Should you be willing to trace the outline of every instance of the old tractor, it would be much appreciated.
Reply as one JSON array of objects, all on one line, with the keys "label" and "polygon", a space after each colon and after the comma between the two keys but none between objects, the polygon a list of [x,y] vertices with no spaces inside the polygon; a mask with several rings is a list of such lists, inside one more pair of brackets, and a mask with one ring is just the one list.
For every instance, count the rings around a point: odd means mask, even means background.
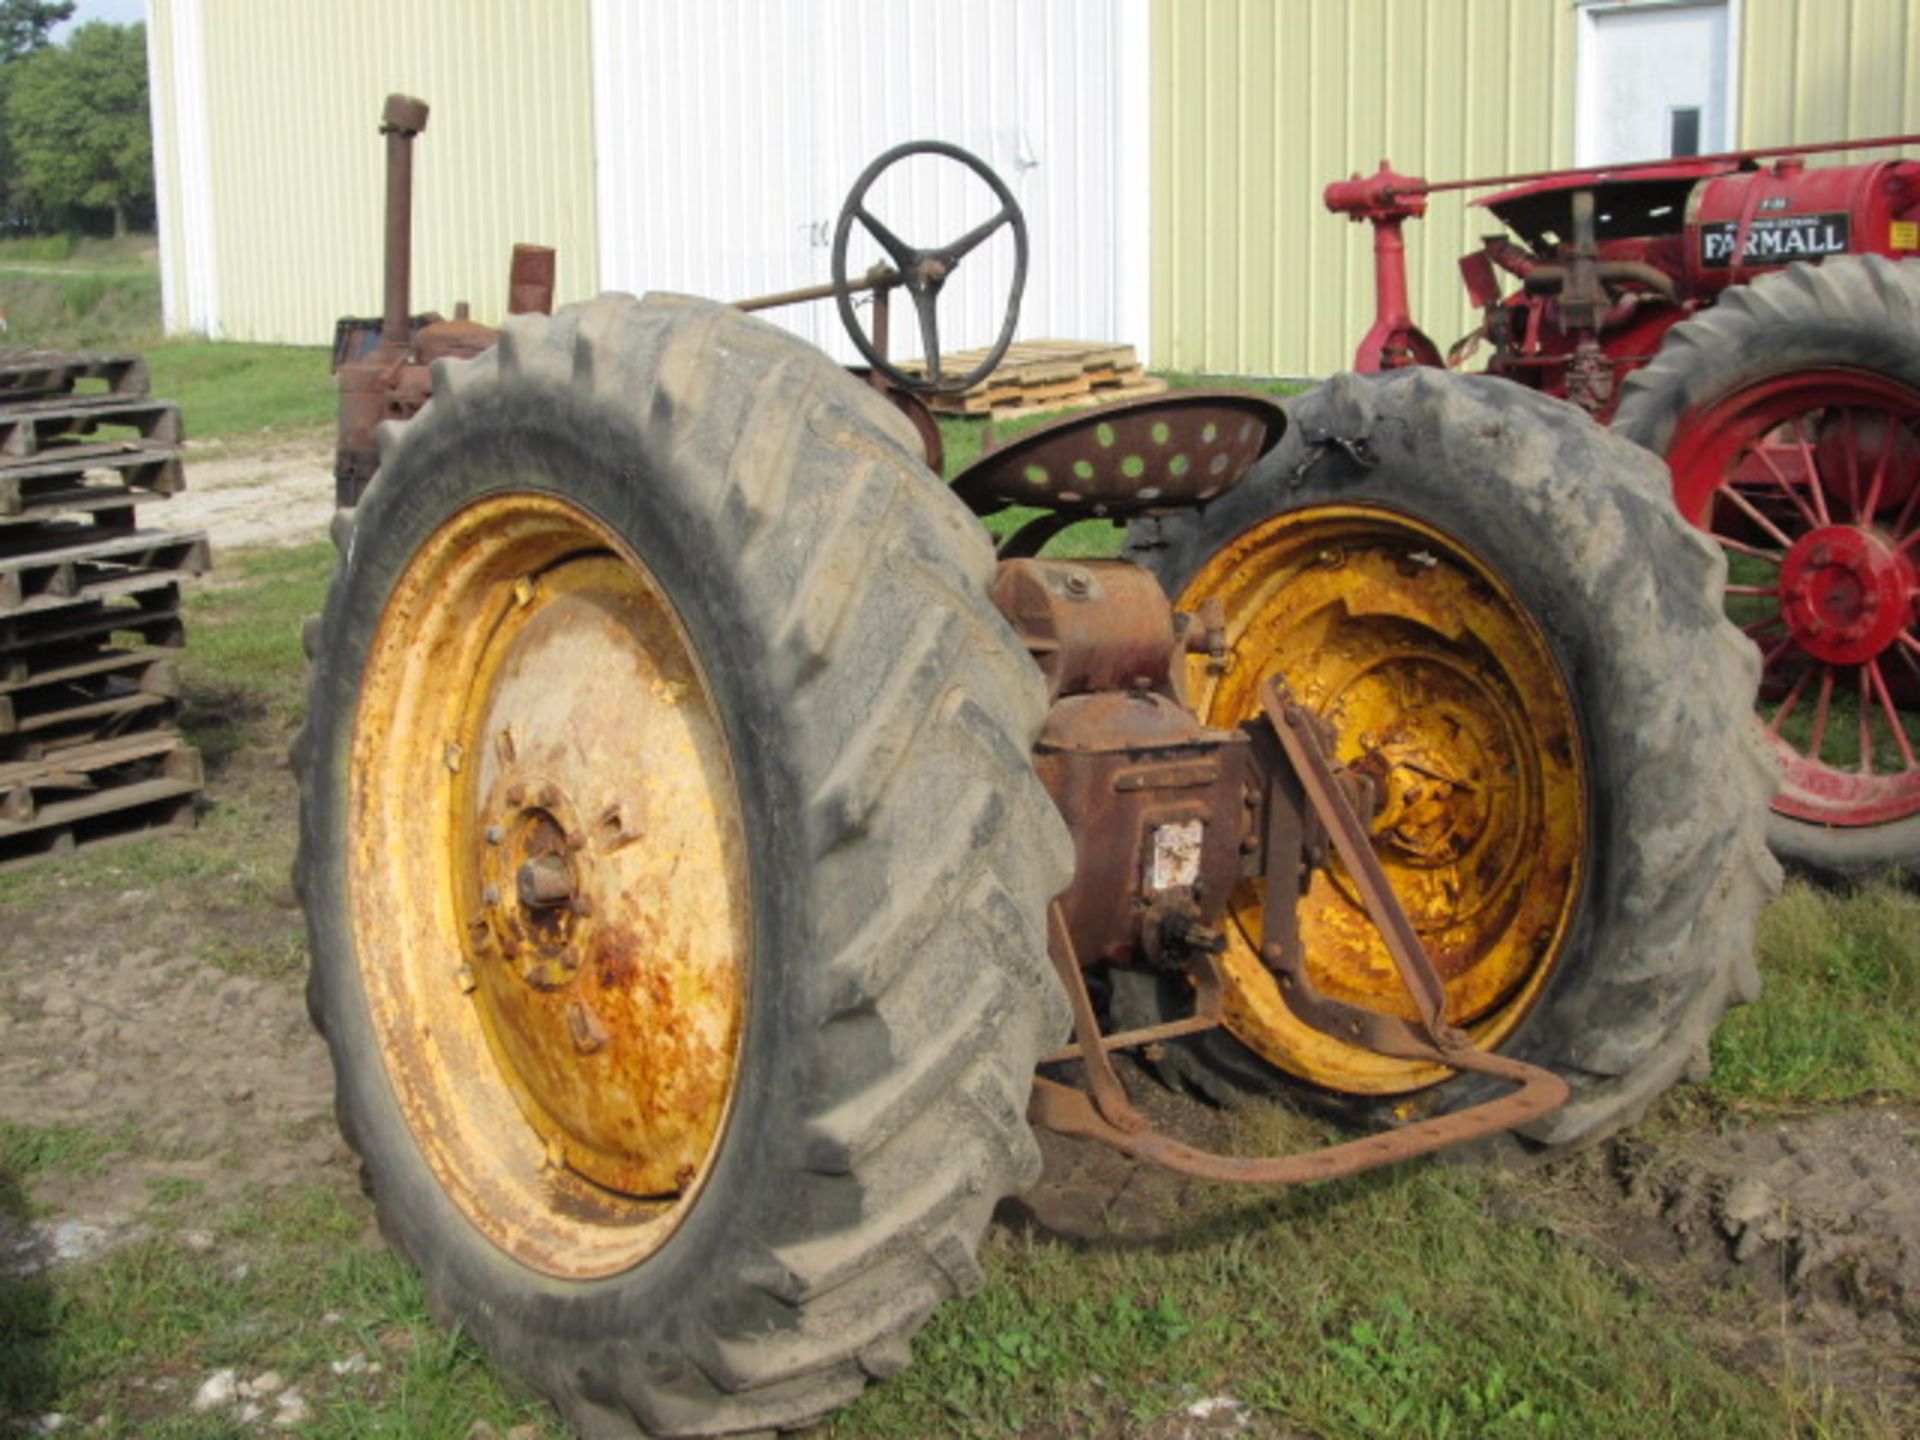
[{"label": "old tractor", "polygon": [[[1920,143],[1906,136],[1436,184],[1382,169],[1326,187],[1327,207],[1373,227],[1378,315],[1354,357],[1360,372],[1465,365],[1485,345],[1484,371],[1567,400],[1668,461],[1678,508],[1729,554],[1726,610],[1762,654],[1762,729],[1783,771],[1770,836],[1777,852],[1828,874],[1920,864],[1920,635],[1915,625],[1920,579],[1912,547],[1920,537],[1920,262],[1920,163],[1898,158],[1810,168],[1808,156]],[[1493,190],[1478,199],[1506,228],[1460,261],[1466,288],[1483,321],[1444,356],[1409,318],[1403,228],[1439,190]]]},{"label": "old tractor", "polygon": [[[340,562],[310,645],[309,709],[295,748],[312,1011],[336,1066],[338,1112],[389,1237],[421,1270],[431,1302],[591,1436],[764,1433],[809,1422],[909,1363],[909,1339],[939,1303],[982,1283],[975,1252],[997,1202],[1039,1176],[1038,1126],[1223,1183],[1311,1182],[1487,1136],[1537,1148],[1575,1144],[1629,1123],[1677,1077],[1699,1073],[1722,1009],[1753,994],[1752,928],[1774,873],[1762,831],[1772,768],[1751,725],[1754,654],[1721,612],[1721,554],[1674,514],[1657,460],[1561,403],[1500,381],[1416,370],[1375,384],[1340,380],[1282,409],[1258,395],[1197,391],[1086,412],[1018,438],[943,484],[902,407],[813,348],[735,307],[676,295],[611,295],[481,332],[416,326],[395,287],[381,329],[348,346],[342,453],[368,484],[334,526]],[[1359,1134],[1318,1152],[1263,1157],[1208,1153],[1158,1129],[1133,1102],[1116,1051],[1180,1053],[1195,1073],[1275,1085],[1344,1113]],[[1025,248],[1019,207],[996,179],[986,218],[949,245],[908,245],[882,217],[886,157],[856,185],[839,227],[874,234],[889,261],[855,279],[839,244],[827,296],[905,294],[932,360],[946,279],[988,238]],[[1037,553],[1050,528],[1091,515],[1129,522],[1124,558],[1062,561]],[[910,376],[866,333],[874,374],[897,391],[960,379]],[[977,515],[1034,506],[998,552]],[[426,116],[399,101],[388,112],[398,153]],[[353,426],[389,406],[365,460]]]}]

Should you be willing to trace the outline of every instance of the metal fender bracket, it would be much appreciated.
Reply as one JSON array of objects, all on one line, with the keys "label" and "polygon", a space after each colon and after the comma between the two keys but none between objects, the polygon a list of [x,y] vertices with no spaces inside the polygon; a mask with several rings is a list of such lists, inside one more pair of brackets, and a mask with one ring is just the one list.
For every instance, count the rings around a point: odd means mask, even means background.
[{"label": "metal fender bracket", "polygon": [[[1075,1042],[1042,1062],[1080,1060],[1087,1089],[1036,1077],[1029,1106],[1030,1121],[1060,1133],[1095,1140],[1136,1158],[1197,1178],[1230,1183],[1281,1185],[1327,1180],[1396,1162],[1513,1128],[1562,1107],[1571,1095],[1565,1080],[1543,1068],[1480,1050],[1444,1017],[1444,987],[1374,855],[1365,827],[1337,776],[1309,713],[1296,703],[1276,675],[1261,685],[1261,704],[1297,785],[1331,838],[1418,1014],[1412,1022],[1322,997],[1309,984],[1287,925],[1281,937],[1263,936],[1262,958],[1277,975],[1284,999],[1304,1023],[1342,1040],[1395,1057],[1430,1061],[1513,1084],[1514,1091],[1463,1110],[1302,1154],[1266,1157],[1232,1157],[1200,1150],[1159,1132],[1131,1102],[1111,1059],[1111,1051],[1212,1028],[1220,1022],[1220,979],[1210,954],[1196,983],[1196,1014],[1188,1019],[1114,1036],[1103,1036],[1060,906],[1049,910],[1049,949],[1071,1004]],[[1275,831],[1298,823],[1298,809],[1269,805],[1268,919],[1291,912],[1287,868],[1277,860],[1286,837]]]}]

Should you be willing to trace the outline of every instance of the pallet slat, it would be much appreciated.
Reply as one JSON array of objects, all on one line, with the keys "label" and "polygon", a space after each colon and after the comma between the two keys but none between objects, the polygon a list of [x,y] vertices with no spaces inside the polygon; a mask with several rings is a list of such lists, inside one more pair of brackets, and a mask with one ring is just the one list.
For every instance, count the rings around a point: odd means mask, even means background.
[{"label": "pallet slat", "polygon": [[[137,531],[74,544],[75,536],[96,533],[77,526],[49,528],[35,539],[54,546],[11,555],[0,553],[0,610],[18,614],[57,607],[75,598],[120,593],[113,587],[148,576],[202,574],[211,564],[210,548],[204,532]],[[0,545],[7,543],[0,531]]]},{"label": "pallet slat", "polygon": [[184,486],[179,450],[171,445],[128,442],[49,447],[25,463],[0,464],[0,519],[75,508],[74,500],[86,495],[106,493],[129,496],[137,489],[158,497],[178,493]]},{"label": "pallet slat", "polygon": [[149,372],[144,358],[136,354],[100,352],[57,352],[21,347],[0,347],[0,402],[72,393],[80,382],[91,380],[105,381],[108,393],[126,396],[146,395],[149,388]]},{"label": "pallet slat", "polygon": [[[1156,393],[1165,386],[1145,374],[1132,346],[1079,341],[1045,339],[1024,341],[1012,345],[994,370],[981,382],[959,394],[926,396],[929,406],[939,414],[1001,418],[1045,410],[1082,408],[1087,404]],[[965,374],[983,362],[989,352],[981,348],[942,356],[943,373]],[[909,373],[924,374],[924,363],[911,361],[903,366]]]}]

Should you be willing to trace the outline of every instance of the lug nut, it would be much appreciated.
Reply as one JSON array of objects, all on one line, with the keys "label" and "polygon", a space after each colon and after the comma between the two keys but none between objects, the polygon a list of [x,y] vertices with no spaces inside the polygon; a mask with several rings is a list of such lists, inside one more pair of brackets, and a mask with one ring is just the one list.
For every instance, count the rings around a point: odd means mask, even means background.
[{"label": "lug nut", "polygon": [[503,829],[497,825],[489,825],[484,832],[486,842],[491,845],[499,845],[503,839]]}]

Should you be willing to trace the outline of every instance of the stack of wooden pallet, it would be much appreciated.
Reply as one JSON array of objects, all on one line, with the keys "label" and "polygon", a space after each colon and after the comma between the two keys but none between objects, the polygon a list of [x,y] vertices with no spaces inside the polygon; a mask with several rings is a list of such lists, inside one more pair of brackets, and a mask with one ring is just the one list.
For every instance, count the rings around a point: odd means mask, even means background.
[{"label": "stack of wooden pallet", "polygon": [[[1015,343],[984,381],[961,393],[926,397],[937,413],[986,417],[998,419],[1047,411],[1079,408],[1156,393],[1166,388],[1166,381],[1145,375],[1132,346],[1057,340],[1034,340]],[[942,376],[964,377],[986,359],[985,349],[942,355]],[[923,373],[924,366],[915,361],[901,367],[915,375]]]},{"label": "stack of wooden pallet", "polygon": [[200,757],[176,730],[177,653],[183,642],[182,581],[210,563],[205,535],[140,528],[135,506],[182,489],[180,414],[172,403],[150,397],[146,364],[139,356],[0,349],[0,871],[77,848],[191,825],[201,778]]}]

